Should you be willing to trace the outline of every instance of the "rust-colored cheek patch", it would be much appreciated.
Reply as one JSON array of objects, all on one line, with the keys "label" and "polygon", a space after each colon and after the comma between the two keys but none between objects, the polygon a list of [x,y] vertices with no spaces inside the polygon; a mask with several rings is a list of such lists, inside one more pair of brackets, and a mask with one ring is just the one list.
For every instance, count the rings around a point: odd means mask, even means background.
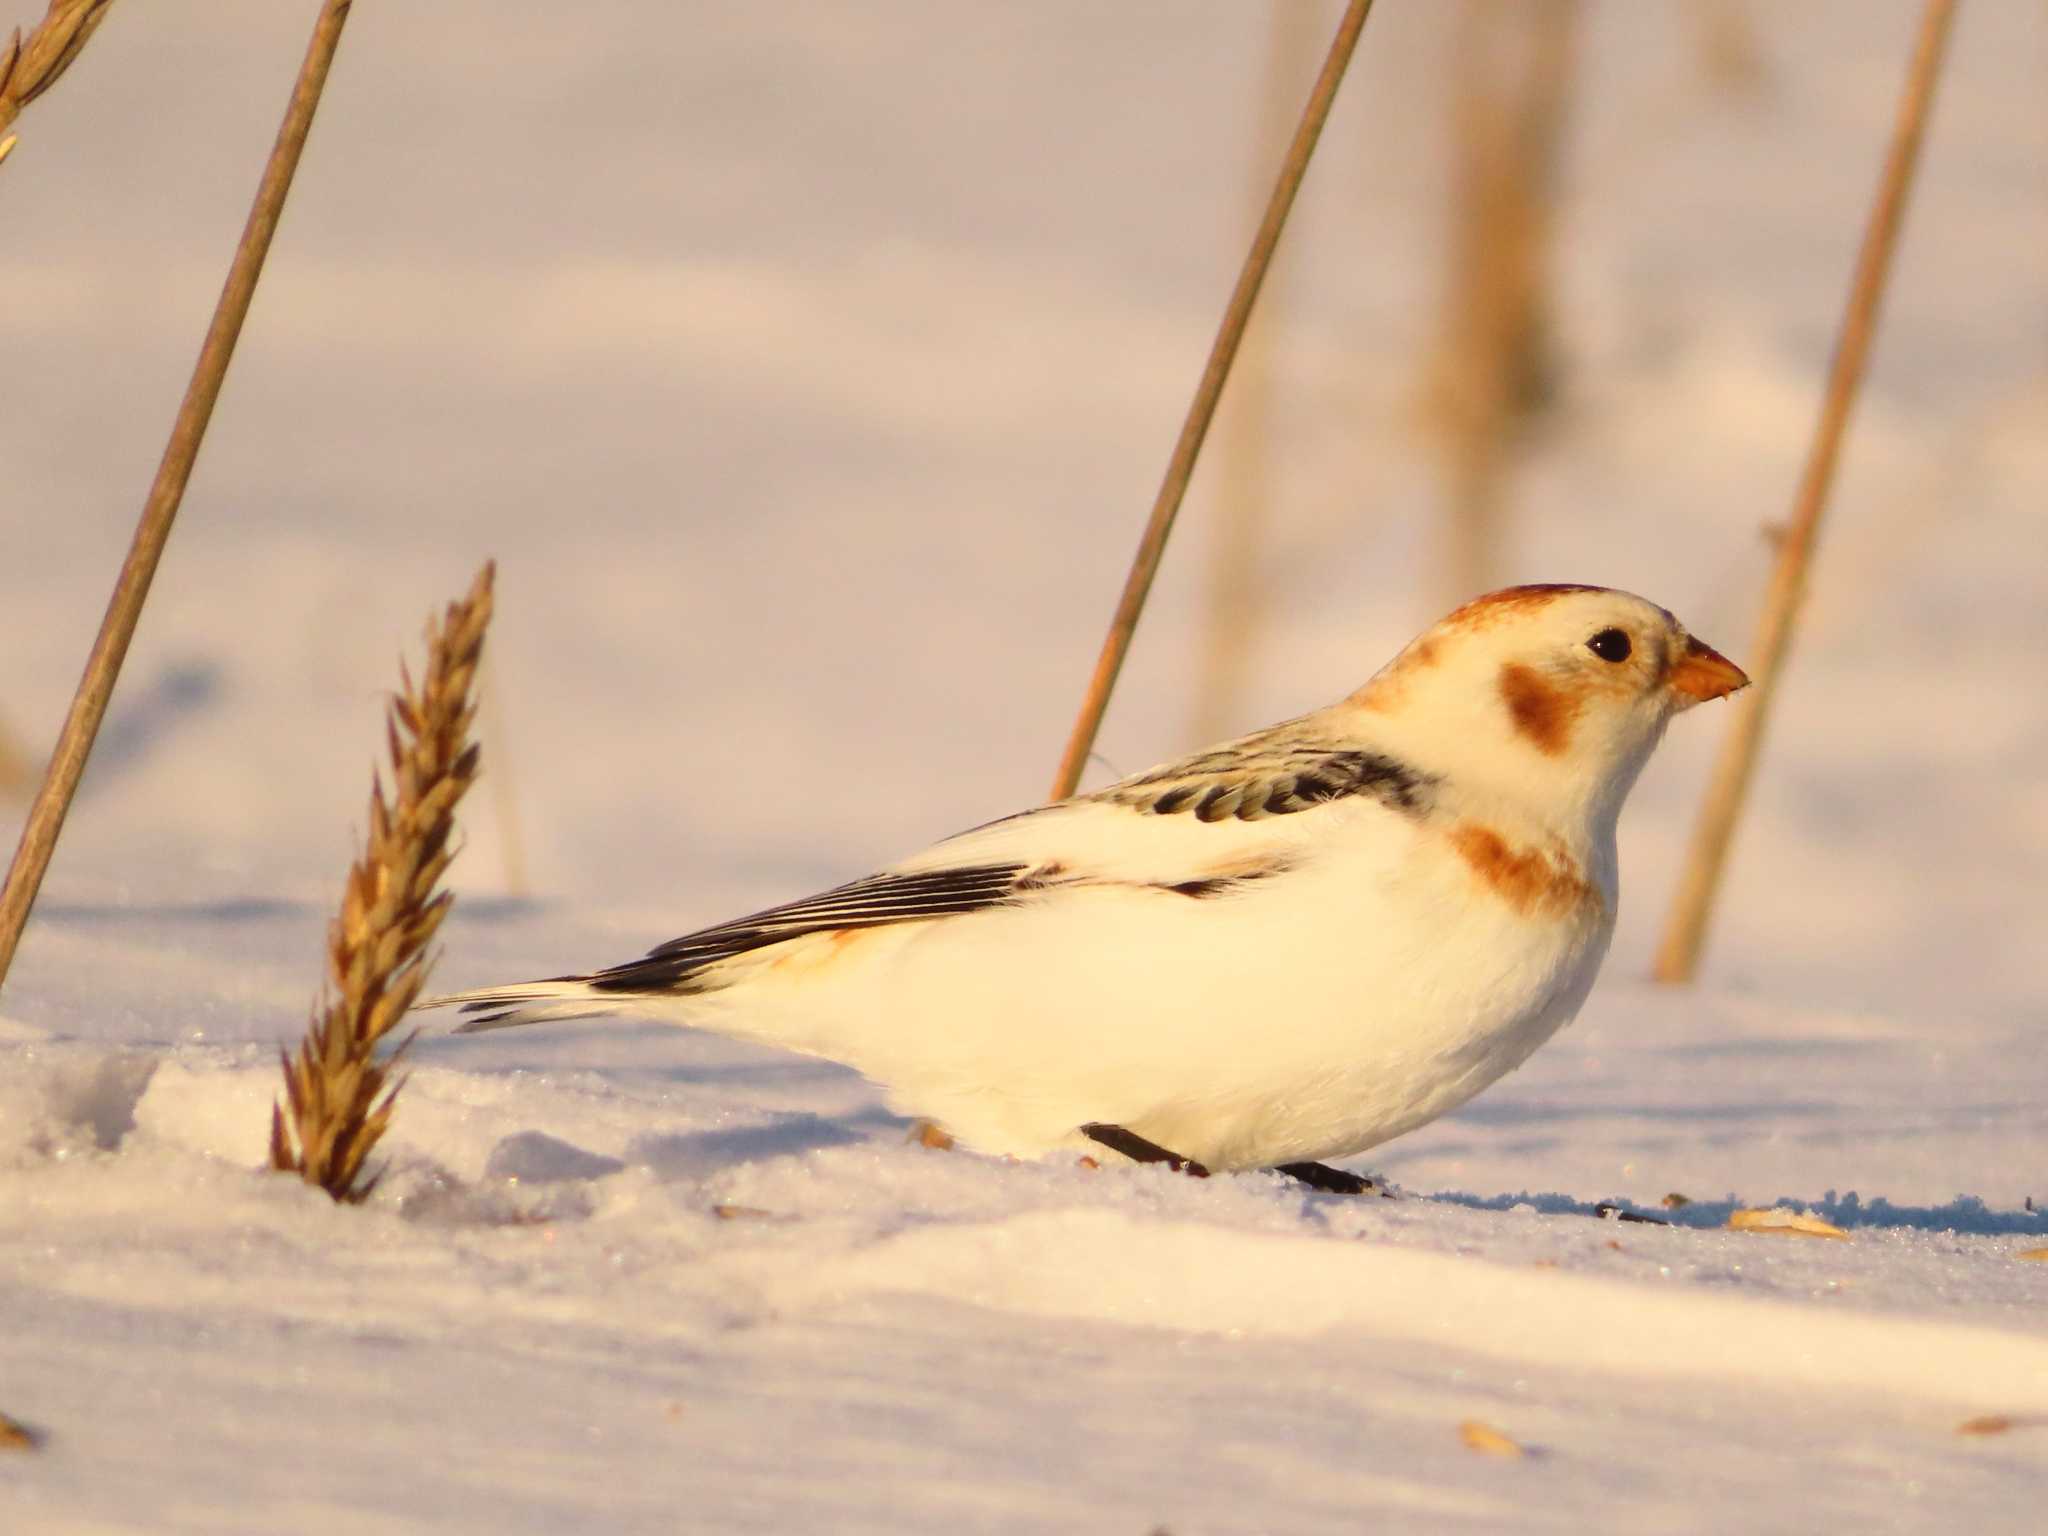
[{"label": "rust-colored cheek patch", "polygon": [[1577,702],[1543,679],[1535,670],[1519,663],[1508,663],[1501,669],[1498,686],[1501,697],[1509,711],[1515,730],[1546,755],[1557,756],[1569,746],[1571,726],[1578,709]]},{"label": "rust-colored cheek patch", "polygon": [[1452,846],[1482,884],[1519,915],[1557,919],[1600,901],[1598,892],[1586,881],[1574,861],[1560,849],[1547,852],[1535,848],[1515,849],[1495,830],[1477,823],[1462,823],[1450,833]]}]

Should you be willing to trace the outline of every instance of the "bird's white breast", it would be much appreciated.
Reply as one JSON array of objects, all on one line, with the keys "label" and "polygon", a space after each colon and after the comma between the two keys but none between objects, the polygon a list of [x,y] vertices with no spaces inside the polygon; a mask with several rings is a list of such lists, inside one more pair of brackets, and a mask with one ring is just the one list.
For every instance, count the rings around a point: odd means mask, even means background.
[{"label": "bird's white breast", "polygon": [[[1077,1142],[1077,1127],[1095,1120],[1119,1125],[1218,1169],[1345,1156],[1392,1137],[1462,1102],[1520,1062],[1575,1012],[1593,978],[1611,923],[1602,898],[1565,907],[1531,890],[1525,859],[1551,856],[1506,835],[1489,871],[1484,842],[1459,850],[1453,820],[1418,824],[1370,803],[1300,818],[1297,867],[1211,898],[1114,884],[872,938],[850,951],[830,1018],[807,997],[802,1040],[772,1028],[746,1031],[845,1060],[889,1088],[902,1108],[932,1117],[981,1150],[1031,1156]],[[751,1002],[772,1014],[770,987],[753,986]]]}]

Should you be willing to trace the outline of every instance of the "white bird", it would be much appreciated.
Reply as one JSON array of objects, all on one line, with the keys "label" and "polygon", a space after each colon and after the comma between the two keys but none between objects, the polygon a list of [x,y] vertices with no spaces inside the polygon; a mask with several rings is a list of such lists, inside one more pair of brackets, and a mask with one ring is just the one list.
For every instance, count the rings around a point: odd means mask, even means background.
[{"label": "white bird", "polygon": [[853,883],[673,940],[640,959],[599,972],[457,994],[471,1031],[613,1012],[647,1015],[845,1062],[885,1088],[891,1103],[985,1152],[1026,1156],[1095,1145],[1197,1171],[1278,1168],[1321,1188],[1359,1190],[1365,1181],[1320,1164],[1354,1155],[1453,1110],[1522,1062],[1580,1010],[1609,944],[1617,911],[1616,821],[1624,799],[1674,713],[1746,686],[1745,674],[1654,603],[1595,586],[1513,587],[1469,602],[1423,633],[1357,692],[1325,708],[1075,797],[987,823]]}]

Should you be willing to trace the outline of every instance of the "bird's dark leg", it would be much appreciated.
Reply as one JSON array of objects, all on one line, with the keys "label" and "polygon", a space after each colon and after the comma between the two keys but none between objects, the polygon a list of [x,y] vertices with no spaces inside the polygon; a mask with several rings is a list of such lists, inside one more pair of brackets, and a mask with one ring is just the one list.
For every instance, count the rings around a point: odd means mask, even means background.
[{"label": "bird's dark leg", "polygon": [[1314,1162],[1298,1162],[1278,1166],[1275,1170],[1316,1190],[1329,1193],[1351,1195],[1375,1194],[1391,1199],[1390,1192],[1369,1178]]},{"label": "bird's dark leg", "polygon": [[1173,1170],[1198,1178],[1209,1178],[1209,1170],[1201,1164],[1172,1152],[1121,1126],[1103,1123],[1089,1123],[1080,1127],[1080,1133],[1138,1163],[1165,1163]]}]

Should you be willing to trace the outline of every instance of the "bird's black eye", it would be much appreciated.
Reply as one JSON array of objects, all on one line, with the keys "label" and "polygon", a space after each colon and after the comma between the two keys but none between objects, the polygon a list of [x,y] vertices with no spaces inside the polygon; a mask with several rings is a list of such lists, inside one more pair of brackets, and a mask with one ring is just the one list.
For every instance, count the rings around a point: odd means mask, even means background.
[{"label": "bird's black eye", "polygon": [[1628,660],[1632,650],[1631,642],[1627,633],[1617,628],[1607,628],[1597,633],[1587,641],[1587,646],[1595,655],[1608,662],[1617,664]]}]

